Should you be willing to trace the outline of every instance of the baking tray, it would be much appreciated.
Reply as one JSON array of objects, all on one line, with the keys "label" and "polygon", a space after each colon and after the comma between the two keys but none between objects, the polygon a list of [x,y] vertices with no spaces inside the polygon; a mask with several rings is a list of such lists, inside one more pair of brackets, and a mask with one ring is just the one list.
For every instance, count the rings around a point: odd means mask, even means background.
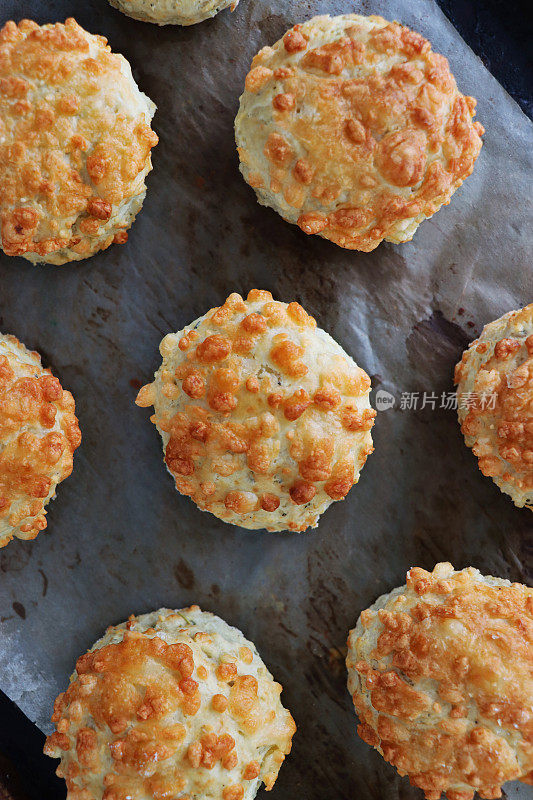
[{"label": "baking tray", "polygon": [[[15,541],[0,552],[0,686],[45,733],[55,695],[65,688],[76,658],[110,625],[134,613],[195,602],[244,630],[284,688],[283,699],[300,728],[271,797],[278,800],[393,800],[422,797],[358,737],[343,664],[346,636],[359,614],[376,596],[403,582],[411,564],[430,568],[441,559],[525,583],[532,581],[533,535],[531,512],[516,509],[478,470],[474,456],[464,445],[454,411],[439,407],[441,395],[452,391],[453,364],[484,323],[532,300],[531,123],[472,53],[432,0],[370,3],[243,0],[237,10],[191,28],[160,28],[128,19],[100,0],[3,0],[0,19],[31,17],[42,23],[73,15],[87,30],[107,36],[113,49],[128,57],[139,85],[159,106],[153,123],[160,137],[144,207],[125,246],[115,246],[85,262],[63,267],[33,266],[23,260],[0,256],[0,328],[42,352],[44,361],[75,395],[83,438],[73,472],[49,507],[48,531],[32,542]],[[478,97],[478,117],[488,131],[474,172],[449,205],[420,227],[412,243],[396,246],[383,244],[371,254],[348,252],[316,237],[310,238],[258,203],[238,172],[232,125],[250,59],[262,45],[276,41],[291,24],[320,12],[343,13],[380,13],[419,30],[449,59],[461,89]],[[373,387],[393,394],[395,405],[379,413],[374,430],[375,451],[345,502],[333,504],[316,531],[303,535],[247,532],[224,524],[179,495],[163,467],[160,440],[146,413],[133,405],[137,390],[159,366],[158,343],[165,333],[178,330],[235,291],[245,294],[252,287],[269,288],[279,300],[297,299],[372,376]],[[419,392],[418,409],[403,409],[402,394]],[[507,784],[507,797],[526,798],[527,787]],[[422,408],[423,392],[437,395],[437,402]]]}]

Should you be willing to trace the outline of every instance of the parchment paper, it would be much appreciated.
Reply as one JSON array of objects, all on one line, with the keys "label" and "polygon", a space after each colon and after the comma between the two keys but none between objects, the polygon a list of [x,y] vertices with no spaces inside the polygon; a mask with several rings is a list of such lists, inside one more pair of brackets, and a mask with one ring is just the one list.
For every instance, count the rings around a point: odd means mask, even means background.
[{"label": "parchment paper", "polygon": [[[145,206],[131,230],[129,243],[69,267],[36,267],[21,259],[0,257],[0,328],[42,352],[45,362],[74,394],[83,435],[72,476],[62,484],[48,514],[48,531],[33,542],[14,542],[0,552],[0,686],[47,733],[53,700],[66,686],[76,659],[108,626],[134,613],[195,602],[241,628],[254,641],[284,690],[283,698],[300,727],[271,797],[281,800],[381,800],[422,797],[355,734],[356,721],[345,685],[343,647],[360,611],[382,593],[402,583],[411,564],[432,568],[439,559],[518,581],[532,581],[533,536],[531,512],[519,510],[479,473],[474,456],[464,445],[454,410],[400,410],[401,392],[450,392],[454,363],[484,323],[532,300],[531,123],[473,54],[431,0],[384,2],[243,0],[236,11],[188,29],[160,28],[130,20],[99,0],[3,0],[0,21],[27,16],[44,23],[74,15],[85,28],[102,34],[131,61],[138,84],[160,107],[153,123],[162,140],[155,150]],[[251,58],[262,45],[276,41],[291,24],[319,12],[342,13],[354,10],[400,20],[424,34],[449,60],[462,90],[478,97],[478,117],[488,131],[474,172],[447,207],[421,226],[412,243],[398,246],[384,244],[371,254],[348,252],[316,237],[310,238],[262,206],[239,175],[233,137],[233,120]],[[279,300],[298,299],[373,377],[373,385],[394,394],[396,406],[379,414],[374,430],[375,451],[346,501],[332,505],[316,531],[304,535],[248,533],[220,522],[177,493],[163,466],[160,440],[145,411],[133,406],[136,390],[159,367],[158,343],[164,334],[181,328],[234,291],[245,293],[252,287],[269,288]],[[531,789],[508,784],[507,797],[531,797]]]}]

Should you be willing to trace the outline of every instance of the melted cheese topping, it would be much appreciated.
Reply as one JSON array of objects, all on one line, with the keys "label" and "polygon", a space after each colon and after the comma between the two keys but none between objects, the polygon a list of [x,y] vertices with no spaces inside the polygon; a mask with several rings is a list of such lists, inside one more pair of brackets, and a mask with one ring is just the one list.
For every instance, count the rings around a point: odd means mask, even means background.
[{"label": "melted cheese topping", "polygon": [[63,24],[40,26],[27,19],[17,24],[9,20],[0,31],[0,242],[5,254],[57,264],[84,258],[116,242],[127,241],[127,231],[141,206],[147,189],[143,180],[151,168],[150,151],[158,139],[149,126],[155,107],[134,82],[128,62],[122,56],[112,53],[105,38],[89,34],[71,18]]},{"label": "melted cheese topping", "polygon": [[379,17],[350,14],[337,17],[319,16],[293,28],[272,47],[264,47],[253,60],[235,123],[237,145],[244,179],[257,191],[258,199],[309,234],[319,234],[345,248],[372,251],[383,239],[396,243],[411,239],[419,223],[449,202],[451,195],[471,172],[481,147],[482,126],[473,122],[475,99],[461,95],[445,58],[432,52],[429,42],[417,33]]},{"label": "melted cheese topping", "polygon": [[135,19],[160,25],[175,24],[187,26],[198,23],[214,16],[220,11],[228,7],[233,11],[237,6],[240,0],[109,0],[110,4],[125,14]]},{"label": "melted cheese topping", "polygon": [[466,443],[477,457],[480,470],[485,475],[491,477],[503,492],[510,495],[516,506],[533,508],[533,303],[520,310],[511,312],[485,326],[480,337],[472,343],[454,370],[457,387],[459,419]]},{"label": "melted cheese topping", "polygon": [[163,609],[109,629],[88,653],[79,659],[68,690],[56,699],[53,718],[57,731],[47,738],[45,753],[62,759],[57,773],[66,779],[68,800],[85,800],[103,796],[109,800],[163,800],[176,797],[191,800],[252,800],[263,781],[269,790],[273,786],[296,729],[292,718],[280,703],[281,686],[274,682],[252,643],[220,619],[194,606],[178,611]]},{"label": "melted cheese topping", "polygon": [[82,440],[75,412],[75,404],[72,396],[48,370],[43,368],[38,354],[27,350],[14,336],[0,335],[0,547],[5,546],[14,536],[21,539],[32,539],[46,527],[45,506],[55,494],[57,484],[70,475],[73,467],[73,453]]},{"label": "melted cheese topping", "polygon": [[249,528],[301,531],[316,525],[320,514],[334,501],[343,499],[359,478],[360,471],[372,449],[371,430],[375,415],[369,404],[370,379],[298,303],[274,302],[269,291],[252,290],[245,301],[236,293],[229,296],[223,306],[214,309],[181,332],[166,336],[161,343],[162,365],[153,383],[141,389],[136,403],[156,408],[152,418],[162,435],[166,462],[179,491],[192,497],[199,507],[228,522]]},{"label": "melted cheese topping", "polygon": [[443,791],[449,800],[470,800],[477,790],[481,797],[498,798],[503,782],[516,779],[533,784],[533,589],[517,583],[480,575],[473,567],[456,572],[450,564],[438,564],[431,573],[416,567],[409,571],[406,585],[380,598],[371,608],[363,612],[348,640],[348,685],[360,722],[358,733],[425,794],[427,800],[439,800]]}]

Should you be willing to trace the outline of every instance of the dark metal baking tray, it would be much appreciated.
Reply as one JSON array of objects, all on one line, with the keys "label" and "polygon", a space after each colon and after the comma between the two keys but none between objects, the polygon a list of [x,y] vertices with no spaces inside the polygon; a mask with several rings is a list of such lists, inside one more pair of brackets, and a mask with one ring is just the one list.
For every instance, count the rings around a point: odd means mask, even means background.
[{"label": "dark metal baking tray", "polygon": [[[153,123],[160,136],[144,206],[125,246],[114,246],[90,260],[64,267],[35,267],[20,259],[0,258],[0,327],[37,349],[75,397],[83,435],[74,470],[50,506],[48,531],[33,542],[14,542],[0,552],[0,686],[41,729],[47,731],[54,696],[65,687],[76,658],[111,624],[133,613],[196,602],[241,628],[255,643],[284,690],[283,698],[300,727],[271,797],[280,800],[389,800],[421,796],[357,736],[342,658],[347,631],[374,597],[401,583],[410,565],[432,566],[441,559],[526,583],[532,579],[533,538],[531,512],[516,509],[480,472],[459,431],[455,412],[438,407],[401,410],[402,392],[450,393],[454,363],[482,324],[531,300],[531,123],[470,50],[431,0],[371,3],[243,0],[236,11],[189,29],[161,28],[129,20],[101,0],[8,0],[2,3],[3,19],[27,16],[44,23],[73,15],[88,30],[106,35],[113,49],[128,57],[139,85],[159,106]],[[449,59],[461,89],[478,97],[478,117],[488,131],[475,171],[448,206],[422,225],[411,244],[381,246],[371,254],[346,252],[319,238],[309,238],[260,205],[239,175],[232,126],[248,65],[259,46],[276,41],[293,22],[319,12],[341,13],[353,10],[398,19],[425,34]],[[317,530],[305,535],[253,533],[233,528],[200,511],[175,491],[162,463],[160,441],[145,412],[134,406],[135,393],[159,365],[158,344],[165,333],[179,329],[233,292],[257,287],[270,289],[279,300],[298,299],[373,377],[373,385],[395,395],[395,407],[379,413],[374,431],[375,449],[356,488],[324,515]],[[511,786],[509,796],[526,798],[527,789]]]}]

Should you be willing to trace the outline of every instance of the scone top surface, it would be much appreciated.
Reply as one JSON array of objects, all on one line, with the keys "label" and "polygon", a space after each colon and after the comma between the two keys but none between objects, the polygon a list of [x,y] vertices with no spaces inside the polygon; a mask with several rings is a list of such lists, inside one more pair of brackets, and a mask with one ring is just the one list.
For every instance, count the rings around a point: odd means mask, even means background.
[{"label": "scone top surface", "polygon": [[181,332],[166,336],[161,343],[162,365],[153,383],[142,388],[136,401],[141,406],[155,405],[154,421],[162,435],[165,460],[180,492],[191,496],[198,506],[226,521],[248,528],[301,531],[317,524],[318,517],[333,501],[343,499],[359,476],[359,472],[372,448],[371,429],[375,414],[369,403],[370,379],[328,334],[316,327],[316,323],[296,301],[289,304],[273,301],[270,291],[252,290],[245,301],[236,293]]},{"label": "scone top surface", "polygon": [[33,262],[44,261],[57,265],[87,257],[111,244],[126,241],[127,231],[141,206],[146,191],[144,177],[151,168],[150,151],[158,138],[149,126],[156,106],[137,88],[128,63],[121,55],[111,53],[105,38],[88,33],[71,18],[63,24],[40,26],[30,20],[8,21],[0,31],[0,244],[6,254],[23,256]]},{"label": "scone top surface", "polygon": [[431,573],[416,567],[407,574],[407,584],[379,598],[372,607],[362,613],[348,640],[348,687],[360,720],[359,734],[415,785],[424,790],[427,800],[439,800],[443,791],[449,800],[470,800],[477,790],[481,798],[499,798],[503,782],[516,779],[533,784],[533,589],[501,579],[483,576],[473,567],[456,572],[450,564],[438,564]]},{"label": "scone top surface", "polygon": [[233,11],[237,6],[240,0],[108,0],[113,6],[127,15],[136,19],[161,25],[174,24],[186,26],[198,23],[214,16],[220,11],[228,7]]},{"label": "scone top surface", "polygon": [[39,354],[28,350],[13,336],[0,334],[0,547],[5,546],[12,538],[33,539],[46,527],[45,506],[55,494],[57,484],[70,475],[73,467],[73,452],[80,444],[81,436],[75,412],[75,404],[71,393],[63,389],[58,379],[42,366]]},{"label": "scone top surface", "polygon": [[501,490],[510,495],[517,506],[533,508],[533,303],[519,310],[510,312],[485,326],[480,337],[469,346],[455,370],[458,398],[458,413],[466,443],[478,458],[479,468],[484,475],[492,477]]},{"label": "scone top surface", "polygon": [[167,800],[252,800],[263,781],[269,790],[273,786],[296,729],[290,713],[280,704],[281,685],[275,682],[251,642],[219,618],[194,606],[178,611],[162,609],[110,628],[88,653],[79,658],[68,690],[56,699],[53,718],[57,730],[46,740],[45,753],[62,759],[57,773],[66,779],[69,800]]},{"label": "scone top surface", "polygon": [[445,57],[432,52],[429,42],[417,33],[380,17],[351,14],[335,17],[319,16],[291,29],[272,47],[264,47],[253,59],[235,125],[242,174],[255,190],[261,203],[273,207],[287,221],[298,224],[304,232],[319,234],[345,248],[372,251],[383,239],[395,243],[410,240],[420,222],[438,211],[471,172],[481,147],[482,127],[473,121],[475,100],[460,93]]}]

